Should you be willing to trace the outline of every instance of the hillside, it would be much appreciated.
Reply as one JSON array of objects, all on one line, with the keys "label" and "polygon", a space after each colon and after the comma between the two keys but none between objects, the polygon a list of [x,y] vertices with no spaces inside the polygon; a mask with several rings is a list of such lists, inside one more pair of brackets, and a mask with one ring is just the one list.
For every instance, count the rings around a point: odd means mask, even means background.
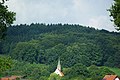
[{"label": "hillside", "polygon": [[50,24],[52,25],[41,24],[21,25],[12,26],[8,28],[7,36],[5,41],[2,42],[3,47],[2,52],[8,54],[15,59],[27,61],[32,63],[34,62],[39,63],[50,64],[54,63],[53,64],[57,61],[58,57],[61,57],[62,63],[64,67],[70,67],[77,63],[82,63],[87,66],[92,65],[90,64],[99,65],[105,65],[110,66],[119,67],[120,65],[118,65],[120,61],[118,61],[120,53],[120,35],[119,33],[109,32],[105,30],[95,30],[94,28],[84,27],[79,25],[75,25],[63,24],[65,25],[59,24]]},{"label": "hillside", "polygon": [[[8,55],[12,57],[10,58],[20,61],[24,61],[31,64],[43,64],[50,67],[48,73],[53,73],[56,68],[57,62],[59,57],[61,59],[61,63],[62,67],[66,69],[65,72],[66,73],[75,69],[76,69],[77,72],[76,66],[80,65],[80,66],[84,66],[86,67],[83,72],[86,72],[82,74],[83,79],[85,77],[91,77],[91,75],[89,75],[93,73],[87,73],[90,71],[86,68],[92,65],[101,66],[120,67],[120,59],[119,61],[120,55],[120,33],[105,31],[107,30],[97,30],[93,28],[83,26],[74,24],[75,25],[65,24],[46,24],[48,25],[41,23],[40,25],[39,23],[33,24],[33,23],[29,25],[24,24],[12,26],[8,27],[7,35],[0,45],[1,45],[1,54]],[[76,76],[76,78],[78,78],[77,76],[82,73],[81,72],[73,76],[72,72],[65,80],[69,78],[69,79]],[[78,72],[80,71],[79,69],[81,68],[79,67],[78,68]],[[102,72],[100,76],[104,77],[103,76]],[[113,70],[110,69],[111,74],[112,72]],[[104,71],[104,69],[101,70]],[[98,80],[102,78],[100,77],[100,78]],[[69,69],[70,68],[71,68],[70,70]]]}]

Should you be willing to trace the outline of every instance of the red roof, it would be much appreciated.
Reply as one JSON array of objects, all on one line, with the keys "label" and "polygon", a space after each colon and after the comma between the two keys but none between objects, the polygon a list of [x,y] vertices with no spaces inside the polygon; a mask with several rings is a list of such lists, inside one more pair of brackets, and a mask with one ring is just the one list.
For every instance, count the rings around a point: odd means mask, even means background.
[{"label": "red roof", "polygon": [[117,79],[117,75],[104,75],[106,76],[102,79],[105,80],[115,80],[116,77]]},{"label": "red roof", "polygon": [[9,80],[9,78],[5,77],[4,78],[0,78],[0,80]]},{"label": "red roof", "polygon": [[9,77],[6,77],[0,78],[0,80],[16,80],[17,78],[21,78],[21,76],[13,76]]}]

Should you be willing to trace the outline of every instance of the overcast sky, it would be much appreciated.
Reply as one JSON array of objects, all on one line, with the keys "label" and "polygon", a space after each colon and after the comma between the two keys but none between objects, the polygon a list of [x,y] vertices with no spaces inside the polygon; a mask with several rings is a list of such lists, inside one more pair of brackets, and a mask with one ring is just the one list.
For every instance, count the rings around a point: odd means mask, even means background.
[{"label": "overcast sky", "polygon": [[106,10],[109,9],[113,1],[114,0],[9,0],[7,3],[9,9],[15,12],[16,12],[16,22],[15,20],[14,24],[22,24],[39,23],[62,23],[79,24],[85,26],[95,27],[96,28],[101,29],[105,29],[111,31],[115,31],[113,24],[110,20],[109,14],[110,13]]}]

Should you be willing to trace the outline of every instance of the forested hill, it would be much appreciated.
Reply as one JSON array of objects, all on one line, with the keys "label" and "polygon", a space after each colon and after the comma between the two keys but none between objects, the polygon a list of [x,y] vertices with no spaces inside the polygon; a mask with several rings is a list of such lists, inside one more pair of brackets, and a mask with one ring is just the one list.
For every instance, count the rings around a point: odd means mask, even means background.
[{"label": "forested hill", "polygon": [[[2,43],[2,53],[5,54],[9,54],[11,57],[20,61],[27,61],[31,63],[35,62],[36,63],[40,63],[50,65],[56,65],[58,58],[60,57],[62,64],[63,67],[71,67],[76,64],[81,63],[86,66],[95,65],[101,66],[104,65],[109,66],[120,67],[120,35],[119,33],[111,32],[104,30],[97,30],[93,28],[81,26],[82,25],[75,25],[63,24],[65,25],[59,24],[41,24],[21,25],[23,24],[19,25],[13,26],[8,27],[7,35],[6,38]],[[57,66],[52,66],[53,70]]]}]

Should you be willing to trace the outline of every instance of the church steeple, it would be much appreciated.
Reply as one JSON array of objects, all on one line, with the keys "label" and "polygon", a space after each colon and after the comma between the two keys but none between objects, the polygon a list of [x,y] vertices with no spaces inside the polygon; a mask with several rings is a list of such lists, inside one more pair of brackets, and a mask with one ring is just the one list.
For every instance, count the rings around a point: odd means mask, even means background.
[{"label": "church steeple", "polygon": [[61,68],[60,59],[59,57],[58,62],[57,69],[55,71],[56,74],[60,76],[64,76],[65,75],[61,72]]},{"label": "church steeple", "polygon": [[59,57],[58,61],[57,70],[58,68],[61,72],[61,68],[60,59]]}]

